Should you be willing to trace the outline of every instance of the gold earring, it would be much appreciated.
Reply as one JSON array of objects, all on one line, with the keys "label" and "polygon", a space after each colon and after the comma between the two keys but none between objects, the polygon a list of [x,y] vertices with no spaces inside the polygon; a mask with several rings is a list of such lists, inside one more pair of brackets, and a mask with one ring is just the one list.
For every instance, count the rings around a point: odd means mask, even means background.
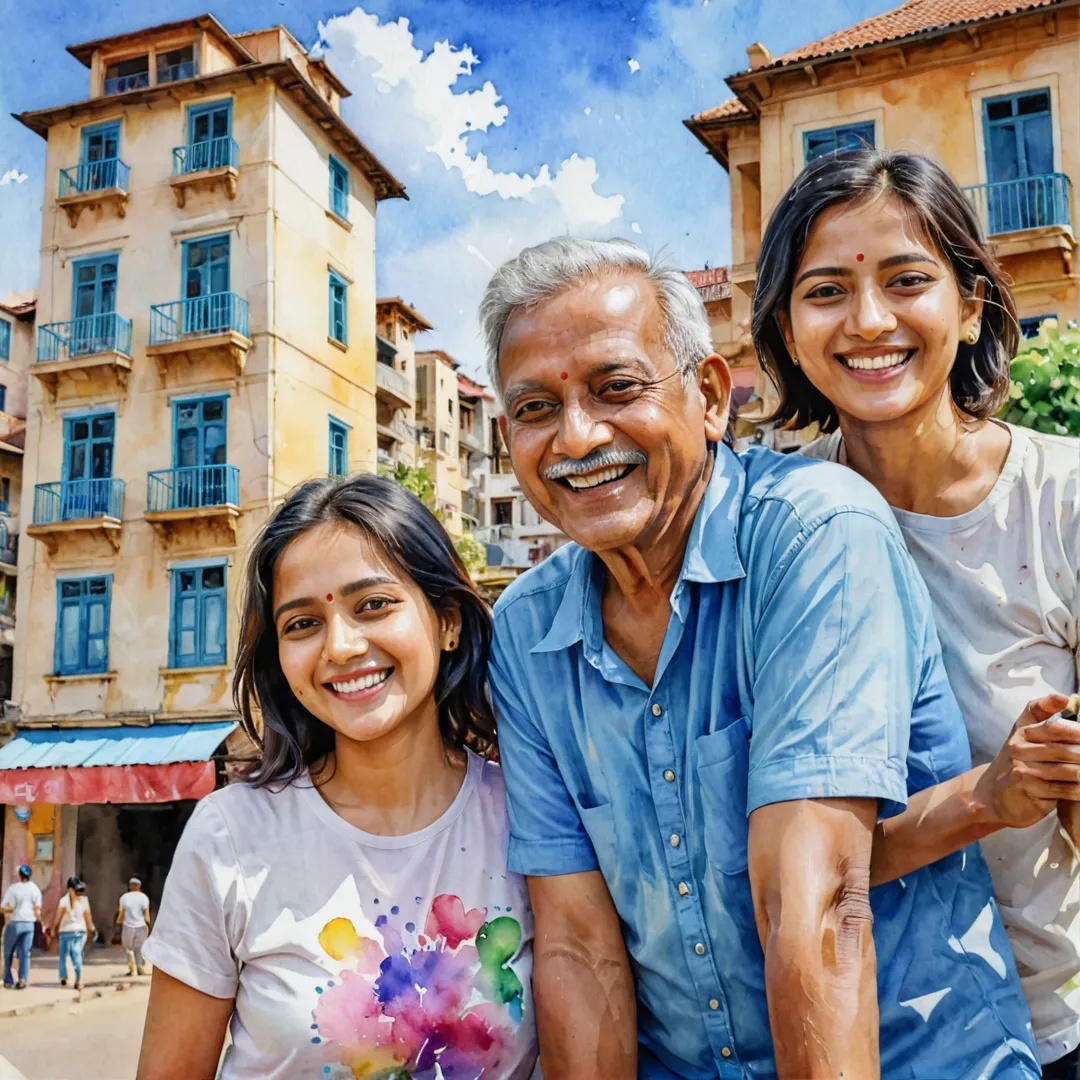
[{"label": "gold earring", "polygon": [[457,637],[451,637],[446,642],[444,647],[445,651],[450,652],[456,651],[458,644]]},{"label": "gold earring", "polygon": [[979,336],[979,328],[977,323],[969,329],[967,336],[967,340],[969,344],[973,345],[977,343]]},{"label": "gold earring", "polygon": [[792,361],[795,366],[801,366],[798,358],[796,354],[792,353],[791,356]]}]

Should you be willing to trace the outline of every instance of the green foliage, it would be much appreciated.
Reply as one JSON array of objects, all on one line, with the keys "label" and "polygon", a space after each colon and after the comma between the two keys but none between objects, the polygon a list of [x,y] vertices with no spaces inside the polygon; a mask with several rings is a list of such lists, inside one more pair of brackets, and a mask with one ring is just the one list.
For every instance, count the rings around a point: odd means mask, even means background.
[{"label": "green foliage", "polygon": [[427,505],[431,505],[434,494],[435,486],[426,469],[422,466],[410,466],[402,462],[398,462],[392,471],[387,472],[389,476]]},{"label": "green foliage", "polygon": [[454,546],[457,551],[470,575],[475,578],[487,565],[487,547],[468,532],[458,539],[454,540]]},{"label": "green foliage", "polygon": [[1021,350],[1011,364],[1011,386],[1007,399],[998,416],[1008,422],[1050,434],[1080,436],[1080,331],[1072,321],[1061,331],[1056,319],[1048,319],[1042,322],[1038,336],[1021,342]]}]

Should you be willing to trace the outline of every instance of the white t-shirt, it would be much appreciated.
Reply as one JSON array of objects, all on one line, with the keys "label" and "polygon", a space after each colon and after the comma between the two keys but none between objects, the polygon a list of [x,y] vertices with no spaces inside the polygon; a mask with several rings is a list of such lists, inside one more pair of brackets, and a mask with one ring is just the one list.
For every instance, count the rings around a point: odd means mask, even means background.
[{"label": "white t-shirt", "polygon": [[85,915],[89,908],[88,898],[84,896],[77,896],[73,905],[69,896],[66,892],[58,904],[58,910],[61,914],[58,933],[87,933]]},{"label": "white t-shirt", "polygon": [[119,905],[123,912],[122,927],[130,929],[146,928],[145,913],[149,907],[149,897],[143,892],[129,890],[120,896]]},{"label": "white t-shirt", "polygon": [[0,908],[6,909],[11,908],[15,909],[6,918],[12,922],[36,922],[35,906],[40,908],[42,901],[42,895],[38,886],[31,881],[18,881],[9,886],[0,902]]},{"label": "white t-shirt", "polygon": [[466,777],[453,803],[439,819],[418,833],[402,836],[373,836],[350,825],[329,807],[306,776],[277,792],[237,782],[202,799],[189,821],[175,853],[155,926],[144,952],[156,968],[209,995],[235,999],[230,1045],[220,1073],[221,1078],[352,1080],[352,1076],[440,1076],[466,1080],[524,1080],[532,1074],[537,1052],[531,991],[532,921],[524,879],[507,871],[509,828],[500,768],[470,753]]},{"label": "white t-shirt", "polygon": [[[1080,440],[1045,435],[1009,425],[1012,442],[1003,470],[987,497],[975,508],[957,517],[941,518],[894,509],[895,516],[931,596],[947,674],[965,719],[975,765],[988,762],[997,754],[1028,701],[1051,692],[1077,693],[1080,664]],[[1052,815],[1028,829],[1005,829],[981,841],[1033,1019],[1033,1029],[1044,1061],[1057,1060],[1080,1042],[1080,869]],[[806,455],[847,463],[839,430],[803,448]]]}]

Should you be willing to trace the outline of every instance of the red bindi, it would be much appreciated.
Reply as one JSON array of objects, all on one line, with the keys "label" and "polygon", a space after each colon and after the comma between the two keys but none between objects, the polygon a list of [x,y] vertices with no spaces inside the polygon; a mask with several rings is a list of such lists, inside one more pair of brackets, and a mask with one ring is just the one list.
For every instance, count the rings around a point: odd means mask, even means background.
[{"label": "red bindi", "polygon": [[568,373],[566,372],[562,372],[560,376],[560,378],[564,381],[568,379]]},{"label": "red bindi", "polygon": [[856,260],[861,263],[864,259],[864,256],[861,252],[856,255]]},{"label": "red bindi", "polygon": [[332,602],[334,598],[332,593],[328,593],[326,597],[327,602]]}]

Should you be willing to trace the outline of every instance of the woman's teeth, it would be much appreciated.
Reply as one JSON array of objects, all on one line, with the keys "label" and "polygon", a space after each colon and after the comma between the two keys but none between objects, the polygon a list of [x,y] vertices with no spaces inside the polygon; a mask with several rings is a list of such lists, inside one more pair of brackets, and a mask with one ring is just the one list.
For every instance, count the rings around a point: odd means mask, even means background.
[{"label": "woman's teeth", "polygon": [[393,669],[387,669],[367,675],[345,682],[338,682],[330,684],[336,693],[347,694],[370,688],[387,680],[390,676]]},{"label": "woman's teeth", "polygon": [[566,477],[568,484],[576,490],[591,488],[623,477],[631,470],[632,466],[619,466],[599,470],[585,475],[571,476]]},{"label": "woman's teeth", "polygon": [[851,368],[862,370],[874,370],[894,367],[902,363],[908,358],[910,350],[904,350],[871,357],[867,356],[843,356],[842,359],[845,365]]}]

